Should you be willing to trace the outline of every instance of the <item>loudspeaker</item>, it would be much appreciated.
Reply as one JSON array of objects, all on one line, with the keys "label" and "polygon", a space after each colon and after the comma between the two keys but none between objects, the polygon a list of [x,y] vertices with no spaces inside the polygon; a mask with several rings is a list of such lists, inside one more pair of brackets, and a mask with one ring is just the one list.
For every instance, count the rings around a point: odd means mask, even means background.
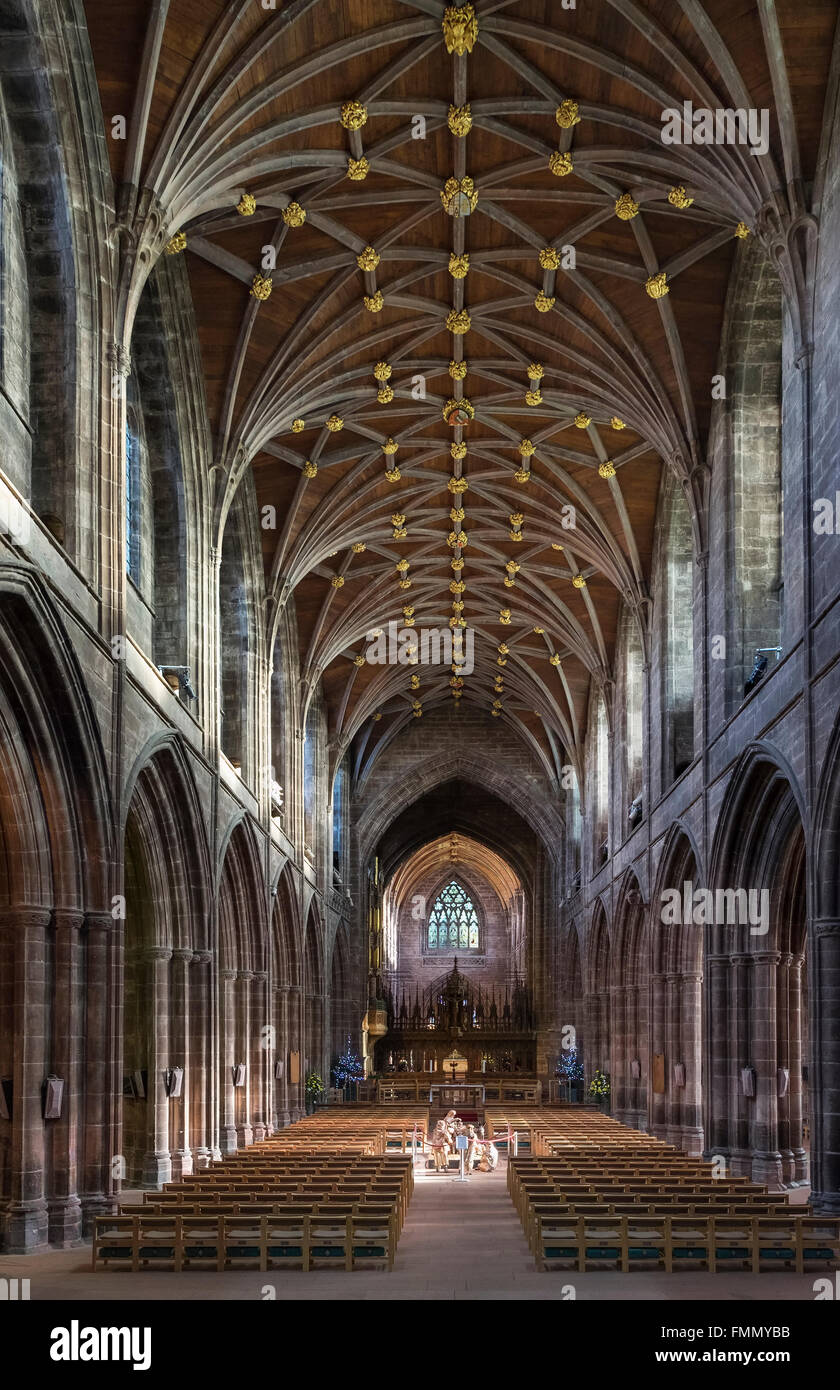
[{"label": "loudspeaker", "polygon": [[141,1099],[145,1099],[147,1095],[147,1071],[138,1069],[133,1072],[132,1077],[137,1098]]},{"label": "loudspeaker", "polygon": [[284,1072],[284,1064],[281,1058],[275,1061],[275,1066],[274,1073],[275,1079],[282,1079]]},{"label": "loudspeaker", "polygon": [[639,1079],[641,1075],[641,1064],[639,1059],[632,1059],[630,1065],[631,1077],[635,1079]]},{"label": "loudspeaker", "polygon": [[0,1118],[7,1120],[11,1120],[13,1115],[13,1080],[10,1078],[5,1078],[0,1081]]},{"label": "loudspeaker", "polygon": [[790,1068],[782,1067],[777,1070],[777,1094],[779,1098],[783,1098],[788,1092],[790,1079]]},{"label": "loudspeaker", "polygon": [[177,1066],[168,1069],[164,1071],[164,1082],[167,1096],[170,1098],[176,1098],[181,1097],[184,1071],[182,1067]]},{"label": "loudspeaker", "polygon": [[245,1063],[239,1063],[232,1068],[233,1082],[234,1087],[243,1087],[245,1084],[247,1068]]},{"label": "loudspeaker", "polygon": [[51,1075],[46,1078],[42,1088],[43,1102],[43,1120],[60,1119],[63,1096],[64,1079]]},{"label": "loudspeaker", "polygon": [[685,1086],[685,1065],[679,1063],[674,1065],[674,1080],[675,1086],[680,1088]]},{"label": "loudspeaker", "polygon": [[746,1067],[741,1069],[742,1093],[747,1097],[754,1097],[756,1093],[756,1073],[754,1067]]}]

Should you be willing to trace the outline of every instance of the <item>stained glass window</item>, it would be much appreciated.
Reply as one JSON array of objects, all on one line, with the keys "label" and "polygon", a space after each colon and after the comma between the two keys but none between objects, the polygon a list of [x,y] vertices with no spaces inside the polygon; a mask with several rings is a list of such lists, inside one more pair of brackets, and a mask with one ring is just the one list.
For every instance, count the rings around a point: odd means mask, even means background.
[{"label": "stained glass window", "polygon": [[479,929],[477,913],[472,901],[463,887],[454,880],[449,882],[436,899],[428,920],[428,949],[446,951],[479,949]]}]

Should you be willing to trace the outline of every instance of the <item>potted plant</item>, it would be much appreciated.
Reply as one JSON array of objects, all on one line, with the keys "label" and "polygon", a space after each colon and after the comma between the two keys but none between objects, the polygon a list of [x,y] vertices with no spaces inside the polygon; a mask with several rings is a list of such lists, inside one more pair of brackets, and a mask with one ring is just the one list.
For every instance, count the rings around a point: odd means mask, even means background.
[{"label": "potted plant", "polygon": [[589,1093],[597,1105],[604,1105],[607,1101],[610,1094],[610,1085],[608,1077],[598,1068],[595,1072],[589,1087]]},{"label": "potted plant", "polygon": [[324,1094],[324,1086],[323,1081],[319,1074],[312,1072],[307,1075],[305,1082],[305,1105],[307,1114],[312,1114],[314,1110]]}]

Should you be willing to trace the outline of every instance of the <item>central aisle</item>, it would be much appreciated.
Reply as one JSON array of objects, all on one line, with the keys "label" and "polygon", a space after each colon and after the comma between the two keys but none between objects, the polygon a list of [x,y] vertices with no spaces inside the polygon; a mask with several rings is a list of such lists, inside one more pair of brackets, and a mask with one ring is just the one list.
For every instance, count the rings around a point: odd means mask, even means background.
[{"label": "central aisle", "polygon": [[475,1173],[463,1183],[453,1173],[444,1175],[419,1168],[391,1279],[403,1273],[413,1282],[428,1281],[427,1297],[446,1299],[462,1297],[516,1297],[518,1282],[531,1286],[520,1290],[522,1297],[534,1297],[534,1284],[543,1283],[528,1249],[524,1233],[506,1189],[505,1160],[501,1160],[495,1173]]}]

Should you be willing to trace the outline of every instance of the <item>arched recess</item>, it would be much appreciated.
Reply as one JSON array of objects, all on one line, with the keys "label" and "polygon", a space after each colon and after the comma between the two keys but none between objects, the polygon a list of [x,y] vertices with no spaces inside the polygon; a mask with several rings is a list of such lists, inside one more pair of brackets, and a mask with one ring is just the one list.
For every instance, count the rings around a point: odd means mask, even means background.
[{"label": "arched recess", "polygon": [[[807,986],[808,971],[805,844],[799,792],[794,778],[773,749],[760,744],[746,751],[734,771],[722,805],[711,857],[710,887],[715,889],[714,923],[707,930],[709,1041],[709,1147],[726,1157],[733,1171],[778,1188],[807,1180],[808,1164],[803,1141],[804,1068],[808,1054]],[[753,1073],[753,1095],[742,1079],[745,1069]]]},{"label": "arched recess", "polygon": [[811,1043],[808,1059],[811,1107],[811,1177],[813,1205],[821,1211],[840,1213],[840,1056],[837,1042],[840,1032],[840,890],[840,720],[838,716],[824,763],[814,816],[813,907],[809,935],[809,1012],[811,1020]]},{"label": "arched recess", "polygon": [[615,912],[614,944],[611,954],[610,1008],[612,1027],[612,1113],[622,1122],[645,1131],[648,1126],[649,1031],[649,989],[650,971],[648,913],[638,881],[632,872],[626,875],[622,883]]},{"label": "arched recess", "polygon": [[586,1061],[585,1084],[587,1088],[596,1070],[599,1069],[609,1076],[611,1072],[611,1042],[612,1024],[610,1004],[610,968],[611,944],[606,912],[602,901],[597,899],[591,924],[587,935],[585,959],[585,1051]]},{"label": "arched recess", "polygon": [[[146,281],[134,322],[131,346],[131,374],[127,380],[126,477],[127,569],[148,611],[134,609],[129,615],[138,625],[135,634],[157,666],[189,668],[194,664],[188,613],[198,531],[195,498],[188,495],[187,480],[189,473],[183,456],[176,390],[196,389],[173,374],[173,312],[169,303],[173,272],[165,259]],[[182,698],[188,697],[182,684]]]},{"label": "arched recess", "polygon": [[591,859],[591,877],[595,877],[610,855],[610,730],[606,702],[603,692],[593,679],[590,684],[590,695],[587,740],[587,765],[585,809],[589,832],[588,836]]},{"label": "arched recess", "polygon": [[729,658],[726,665],[730,711],[740,705],[758,653],[762,648],[770,671],[778,658],[771,649],[781,646],[783,610],[782,528],[782,287],[776,271],[759,239],[753,239],[739,250],[727,306],[726,395],[730,465],[728,480],[729,544],[728,584]]},{"label": "arched recess", "polygon": [[[95,529],[91,522],[95,470],[88,477],[79,457],[85,447],[79,440],[83,386],[78,365],[91,350],[90,336],[97,330],[94,315],[102,293],[97,276],[101,248],[90,248],[97,235],[108,245],[103,221],[92,236],[93,207],[101,214],[107,206],[101,140],[94,132],[91,108],[69,64],[84,59],[73,38],[55,35],[56,19],[63,29],[66,16],[56,16],[49,0],[0,0],[0,176],[2,197],[0,303],[0,415],[4,445],[3,466],[56,541],[87,573]],[[68,88],[72,88],[73,119],[68,119]]]},{"label": "arched recess", "polygon": [[[24,1252],[77,1242],[96,1212],[108,1209],[112,1190],[110,1154],[119,1151],[108,1099],[116,1085],[113,976],[119,957],[120,915],[112,916],[109,876],[113,842],[104,754],[78,659],[43,583],[28,568],[0,563],[0,976],[7,986],[0,994],[0,1078],[7,1089],[8,1118],[0,1118],[0,1242],[7,1252]],[[48,1073],[64,1078],[65,1092],[60,1118],[44,1122],[41,1086]]]},{"label": "arched recess", "polygon": [[329,1066],[326,1031],[326,988],[324,962],[323,927],[316,900],[312,900],[308,911],[304,945],[303,974],[303,1079],[311,1072],[319,1073],[326,1085]]},{"label": "arched recess", "polygon": [[264,584],[255,527],[256,506],[250,473],[237,492],[227,517],[220,545],[218,596],[220,743],[224,754],[249,785],[253,785],[257,770],[258,754],[256,741],[259,680],[258,675],[264,647],[261,617]]},{"label": "arched recess", "polygon": [[637,620],[632,610],[625,605],[620,618],[617,657],[617,677],[615,691],[616,733],[614,751],[619,762],[615,770],[616,799],[616,825],[619,841],[623,841],[641,820],[641,801],[638,816],[633,805],[643,794],[644,747],[645,656]]},{"label": "arched recess", "polygon": [[665,792],[690,765],[694,758],[695,722],[693,589],[694,585],[694,538],[691,513],[680,483],[669,473],[665,473],[660,496],[657,529],[658,538],[656,573],[654,579],[655,605],[654,620],[659,658],[659,680],[655,681],[661,739],[658,775],[660,793]]},{"label": "arched recess", "polygon": [[703,1021],[701,1008],[704,952],[703,925],[693,920],[693,908],[683,910],[687,893],[689,906],[699,885],[698,857],[692,840],[682,825],[676,822],[668,832],[650,905],[651,968],[649,1015],[650,1019],[649,1118],[651,1132],[693,1155],[703,1150]]},{"label": "arched recess", "polygon": [[270,1037],[265,1030],[269,1022],[268,975],[268,934],[266,930],[266,893],[262,864],[252,824],[242,815],[231,826],[222,847],[218,897],[218,930],[221,1105],[220,1143],[223,1154],[262,1140],[270,1131],[269,1115],[270,1079]]},{"label": "arched recess", "polygon": [[[123,975],[123,1128],[124,1180],[131,1186],[159,1187],[162,1183],[208,1165],[217,1148],[211,1039],[214,1004],[211,965],[209,851],[197,793],[182,744],[175,738],[156,739],[141,754],[127,781],[124,844],[124,892],[126,904]],[[165,1074],[175,1066],[183,1069],[180,1096],[169,1096]]]}]

